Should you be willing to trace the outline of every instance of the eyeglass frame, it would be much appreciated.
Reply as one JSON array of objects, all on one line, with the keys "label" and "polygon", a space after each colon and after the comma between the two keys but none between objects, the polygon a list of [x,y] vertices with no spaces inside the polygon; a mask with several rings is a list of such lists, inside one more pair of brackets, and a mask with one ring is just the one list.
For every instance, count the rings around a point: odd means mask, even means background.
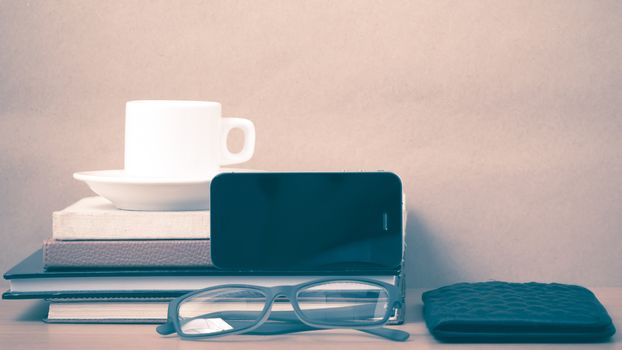
[{"label": "eyeglass frame", "polygon": [[[278,297],[286,297],[289,301],[298,320],[307,326],[318,329],[352,329],[365,331],[380,328],[387,323],[393,310],[402,306],[399,289],[396,285],[369,278],[335,277],[329,277],[309,281],[294,285],[284,285],[269,287],[247,284],[227,284],[209,287],[191,292],[176,298],[170,302],[168,307],[167,322],[158,326],[157,331],[161,334],[169,334],[176,333],[182,338],[194,339],[199,338],[213,338],[222,336],[249,333],[257,329],[268,320],[271,313],[273,304]],[[314,323],[306,318],[298,303],[297,294],[300,290],[317,285],[325,284],[330,282],[343,282],[364,283],[381,287],[387,292],[388,299],[385,313],[382,319],[362,326],[357,326],[344,322],[337,322],[331,325]],[[179,318],[179,309],[185,299],[189,299],[195,295],[215,290],[228,288],[235,289],[247,288],[261,292],[266,298],[265,304],[258,317],[255,325],[246,328],[226,330],[217,333],[187,334],[182,331]],[[392,340],[406,340],[403,335]],[[394,338],[391,331],[389,338]],[[382,336],[387,336],[383,334],[376,334]]]}]

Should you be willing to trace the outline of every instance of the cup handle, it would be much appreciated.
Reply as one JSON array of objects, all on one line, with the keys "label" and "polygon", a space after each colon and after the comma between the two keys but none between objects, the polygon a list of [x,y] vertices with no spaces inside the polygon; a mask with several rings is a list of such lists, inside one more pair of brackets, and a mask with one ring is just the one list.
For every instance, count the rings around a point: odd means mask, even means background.
[{"label": "cup handle", "polygon": [[[221,156],[220,165],[226,165],[240,163],[250,160],[254,153],[255,143],[255,129],[254,124],[250,120],[242,118],[222,118],[222,135]],[[242,149],[237,153],[230,152],[227,145],[228,134],[233,128],[238,128],[242,130],[244,134],[244,144]]]}]

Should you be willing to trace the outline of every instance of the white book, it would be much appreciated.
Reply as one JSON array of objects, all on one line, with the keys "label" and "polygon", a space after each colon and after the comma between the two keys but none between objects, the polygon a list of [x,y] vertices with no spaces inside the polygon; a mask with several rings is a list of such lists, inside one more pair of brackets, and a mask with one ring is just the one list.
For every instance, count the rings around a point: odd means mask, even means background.
[{"label": "white book", "polygon": [[53,238],[59,240],[108,240],[131,239],[208,239],[210,235],[210,210],[192,211],[130,211],[117,209],[111,202],[101,197],[87,197],[62,210],[53,213]]},{"label": "white book", "polygon": [[[87,321],[107,323],[113,323],[118,320],[127,323],[147,321],[164,323],[167,319],[169,300],[143,299],[116,300],[112,298],[99,300],[87,299],[74,299],[54,300],[50,302],[46,322],[64,322]],[[248,302],[239,303],[230,302],[225,304],[186,303],[184,311],[197,315],[218,311],[241,310],[248,308]],[[271,307],[271,311],[294,311],[289,300],[276,300]],[[350,303],[333,303],[322,307],[347,307],[353,305]],[[396,320],[396,313],[389,320],[390,324]]]},{"label": "white book", "polygon": [[168,302],[164,301],[138,301],[127,302],[123,301],[119,302],[109,301],[75,301],[69,300],[66,302],[59,302],[53,301],[49,305],[47,321],[51,322],[59,320],[65,320],[69,321],[84,320],[93,321],[100,320],[104,321],[121,320],[149,320],[165,322],[167,318]]}]

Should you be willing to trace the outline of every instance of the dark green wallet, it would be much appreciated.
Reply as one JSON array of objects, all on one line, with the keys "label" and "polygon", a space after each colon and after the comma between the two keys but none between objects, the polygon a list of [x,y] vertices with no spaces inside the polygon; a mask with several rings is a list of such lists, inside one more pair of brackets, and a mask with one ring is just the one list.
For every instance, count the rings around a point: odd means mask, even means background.
[{"label": "dark green wallet", "polygon": [[451,342],[592,342],[605,341],[615,333],[615,328],[606,310],[590,290],[574,285],[534,283],[483,282],[479,283],[460,283],[425,292],[422,296],[424,304],[424,317],[429,330],[436,339]]}]

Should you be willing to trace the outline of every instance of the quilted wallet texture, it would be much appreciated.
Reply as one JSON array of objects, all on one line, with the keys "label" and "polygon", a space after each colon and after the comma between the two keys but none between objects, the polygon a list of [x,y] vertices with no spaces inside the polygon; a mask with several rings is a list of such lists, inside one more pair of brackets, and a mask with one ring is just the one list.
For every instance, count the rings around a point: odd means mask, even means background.
[{"label": "quilted wallet texture", "polygon": [[615,333],[615,328],[606,310],[590,290],[580,286],[562,284],[490,282],[460,283],[425,292],[422,296],[424,304],[424,317],[429,330],[437,339],[450,342],[593,342],[606,340]]}]

